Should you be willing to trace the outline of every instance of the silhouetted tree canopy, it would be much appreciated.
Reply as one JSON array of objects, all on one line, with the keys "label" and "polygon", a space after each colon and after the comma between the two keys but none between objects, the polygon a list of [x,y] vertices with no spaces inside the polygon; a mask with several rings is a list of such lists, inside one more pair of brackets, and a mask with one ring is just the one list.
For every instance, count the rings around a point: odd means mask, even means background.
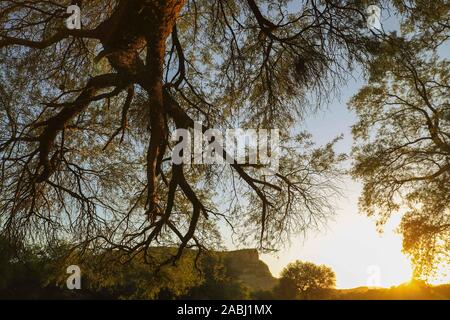
[{"label": "silhouetted tree canopy", "polygon": [[298,260],[287,265],[282,271],[279,283],[274,289],[275,296],[282,299],[317,299],[327,294],[327,290],[335,288],[335,274],[331,268],[324,265],[319,265],[309,262],[304,262]]}]

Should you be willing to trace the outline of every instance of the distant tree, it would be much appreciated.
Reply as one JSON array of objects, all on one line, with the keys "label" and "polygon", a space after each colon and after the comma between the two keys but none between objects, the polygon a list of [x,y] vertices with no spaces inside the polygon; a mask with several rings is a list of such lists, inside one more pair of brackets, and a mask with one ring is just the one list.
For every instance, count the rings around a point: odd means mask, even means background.
[{"label": "distant tree", "polygon": [[274,289],[274,294],[277,298],[284,299],[297,299],[295,298],[306,299],[322,298],[327,294],[328,290],[335,287],[335,274],[332,269],[324,265],[316,265],[310,262],[295,261],[295,262],[289,264],[283,269],[279,284]]}]

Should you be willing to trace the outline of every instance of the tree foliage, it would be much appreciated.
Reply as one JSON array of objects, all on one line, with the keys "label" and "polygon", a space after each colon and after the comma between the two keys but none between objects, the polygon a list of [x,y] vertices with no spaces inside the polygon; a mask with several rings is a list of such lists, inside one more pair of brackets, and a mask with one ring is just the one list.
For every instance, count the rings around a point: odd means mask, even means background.
[{"label": "tree foliage", "polygon": [[335,287],[335,274],[332,269],[324,265],[316,265],[310,262],[304,262],[298,260],[289,264],[282,270],[281,275],[280,282],[274,290],[275,296],[276,296],[282,299],[294,299],[299,298],[304,299],[319,298],[328,292],[326,291]]},{"label": "tree foliage", "polygon": [[450,118],[449,63],[447,58],[439,55],[440,47],[446,43],[449,33],[449,5],[443,1],[436,1],[431,5],[418,2],[411,7],[415,15],[411,14],[402,24],[403,36],[387,35],[383,37],[378,53],[371,63],[369,81],[350,102],[350,107],[357,113],[358,121],[353,127],[353,133],[356,140],[354,151],[355,162],[352,174],[363,182],[363,193],[360,199],[360,208],[370,216],[377,216],[380,228],[395,213],[403,213],[401,225],[399,229],[403,236],[403,250],[411,256],[415,269],[415,277],[426,277],[433,276],[433,271],[442,271],[442,266],[448,269],[450,252]]}]

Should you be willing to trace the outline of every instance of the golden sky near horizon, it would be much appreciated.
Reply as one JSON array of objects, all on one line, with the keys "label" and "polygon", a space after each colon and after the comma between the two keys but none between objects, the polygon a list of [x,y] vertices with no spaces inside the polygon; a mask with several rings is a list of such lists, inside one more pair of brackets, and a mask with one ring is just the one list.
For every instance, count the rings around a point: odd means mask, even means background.
[{"label": "golden sky near horizon", "polygon": [[[400,215],[393,217],[382,234],[377,231],[373,220],[362,214],[358,213],[357,202],[360,191],[359,184],[350,181],[346,183],[345,196],[336,204],[338,209],[333,220],[328,223],[328,227],[320,232],[309,235],[306,239],[298,238],[293,239],[289,247],[275,255],[262,255],[261,259],[267,263],[273,275],[278,277],[281,270],[290,262],[297,260],[310,261],[317,264],[324,264],[329,266],[336,272],[337,288],[352,288],[377,284],[383,287],[388,287],[411,281],[412,271],[410,261],[402,252],[402,242],[401,235],[395,232],[396,227],[400,221]],[[430,282],[434,284],[443,283],[450,283],[450,274],[445,277]]]}]

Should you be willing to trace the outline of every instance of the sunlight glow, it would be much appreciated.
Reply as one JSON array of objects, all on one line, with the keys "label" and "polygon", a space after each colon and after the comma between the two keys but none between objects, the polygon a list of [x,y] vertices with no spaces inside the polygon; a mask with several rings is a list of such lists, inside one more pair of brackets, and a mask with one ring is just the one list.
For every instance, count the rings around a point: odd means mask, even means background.
[{"label": "sunlight glow", "polygon": [[268,264],[274,276],[278,276],[283,267],[288,263],[297,260],[311,261],[315,263],[328,265],[336,272],[337,288],[352,288],[369,285],[374,276],[373,272],[378,268],[379,272],[379,286],[384,287],[392,287],[410,281],[412,277],[412,268],[409,260],[402,252],[402,240],[400,235],[394,231],[400,221],[400,215],[393,217],[385,227],[385,231],[381,234],[377,232],[374,221],[359,213],[356,203],[359,192],[359,185],[350,181],[351,189],[347,192],[347,198],[336,205],[341,208],[326,230],[315,235],[309,236],[306,240],[298,239],[293,240],[290,248],[279,252],[278,258],[272,255],[263,255],[261,259]]}]

